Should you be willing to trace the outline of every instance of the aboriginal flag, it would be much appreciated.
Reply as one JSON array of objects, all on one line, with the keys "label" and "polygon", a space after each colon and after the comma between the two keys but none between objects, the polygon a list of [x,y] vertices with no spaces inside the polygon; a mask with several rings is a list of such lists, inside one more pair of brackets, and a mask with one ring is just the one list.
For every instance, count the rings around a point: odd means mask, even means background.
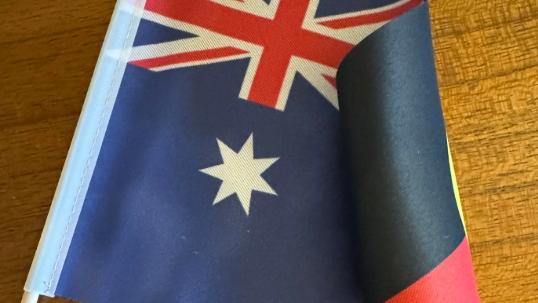
[{"label": "aboriginal flag", "polygon": [[458,203],[436,80],[427,3],[415,0],[132,0],[117,5],[25,288],[24,302],[36,301],[39,295],[67,297],[84,302],[289,303],[305,302],[334,303],[371,302],[479,302],[468,245]]}]

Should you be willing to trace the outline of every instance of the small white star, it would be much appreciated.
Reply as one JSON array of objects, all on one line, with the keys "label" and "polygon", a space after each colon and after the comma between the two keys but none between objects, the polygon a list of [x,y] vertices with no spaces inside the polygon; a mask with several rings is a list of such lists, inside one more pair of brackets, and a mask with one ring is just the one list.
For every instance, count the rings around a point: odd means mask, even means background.
[{"label": "small white star", "polygon": [[235,193],[248,217],[249,214],[252,190],[274,195],[278,195],[261,175],[266,170],[280,158],[268,158],[254,159],[253,146],[253,135],[251,134],[241,148],[239,152],[234,151],[224,143],[218,139],[217,140],[223,163],[218,165],[199,170],[211,176],[222,180],[219,190],[213,202],[213,205],[218,203]]}]

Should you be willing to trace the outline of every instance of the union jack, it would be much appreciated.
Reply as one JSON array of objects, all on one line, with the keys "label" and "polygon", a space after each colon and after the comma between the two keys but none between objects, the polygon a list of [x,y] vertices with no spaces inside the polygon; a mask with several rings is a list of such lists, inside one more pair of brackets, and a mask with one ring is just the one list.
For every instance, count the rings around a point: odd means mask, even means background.
[{"label": "union jack", "polygon": [[193,34],[195,37],[166,42],[138,46],[123,50],[128,52],[127,59],[130,64],[158,72],[173,69],[197,66],[247,58],[250,59],[239,94],[240,98],[280,110],[284,110],[296,74],[300,74],[322,95],[338,109],[336,86],[336,74],[338,66],[345,56],[356,44],[385,23],[421,3],[421,0],[403,0],[378,8],[329,16],[315,17],[320,0],[273,0],[268,3],[263,0],[147,0],[142,13],[142,18],[161,25]]}]

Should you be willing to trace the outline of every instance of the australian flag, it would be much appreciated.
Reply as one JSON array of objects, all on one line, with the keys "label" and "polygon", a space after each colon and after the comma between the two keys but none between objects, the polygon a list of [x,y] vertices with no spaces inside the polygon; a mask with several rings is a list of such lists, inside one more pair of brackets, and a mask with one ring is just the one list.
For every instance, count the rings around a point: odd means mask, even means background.
[{"label": "australian flag", "polygon": [[[383,202],[368,204],[371,197],[393,201],[374,193],[363,199],[360,193],[370,193],[349,159],[355,151],[352,140],[347,140],[339,107],[349,108],[343,103],[339,67],[356,47],[379,32],[382,40],[385,24],[398,17],[406,18],[400,28],[409,28],[414,20],[427,18],[427,6],[416,0],[131,0],[118,3],[32,269],[26,287],[28,301],[37,295],[62,296],[86,302],[289,303],[306,302],[478,302],[469,253],[453,193],[442,120],[436,119],[438,144],[431,152],[438,156],[443,178],[431,179],[443,185],[430,191],[448,204],[442,213],[424,206],[417,211],[448,226],[415,248],[414,232],[400,234],[409,245],[391,246],[390,240],[368,242],[363,233],[385,237],[383,221],[369,223],[367,207],[384,208]],[[433,257],[424,257],[424,264],[409,267],[407,260],[398,261],[400,248],[404,259],[412,251],[429,252]],[[377,90],[374,98],[387,96],[374,74],[367,82],[365,90]],[[412,215],[404,217],[399,230],[415,228]],[[364,266],[366,260],[387,265],[379,267]],[[387,205],[400,209],[405,202]],[[437,118],[438,99],[432,115]],[[368,52],[388,57],[375,49]],[[370,121],[360,114],[355,118]],[[388,217],[395,215],[385,208]],[[375,147],[367,142],[360,146]]]}]

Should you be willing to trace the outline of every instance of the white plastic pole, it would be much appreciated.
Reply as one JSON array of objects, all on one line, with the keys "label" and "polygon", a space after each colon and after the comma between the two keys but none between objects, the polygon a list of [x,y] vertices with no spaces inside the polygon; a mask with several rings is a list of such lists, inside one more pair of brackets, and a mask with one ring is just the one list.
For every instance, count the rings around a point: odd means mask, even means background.
[{"label": "white plastic pole", "polygon": [[40,294],[27,292],[25,291],[22,298],[21,303],[37,303],[39,298],[39,295]]}]

